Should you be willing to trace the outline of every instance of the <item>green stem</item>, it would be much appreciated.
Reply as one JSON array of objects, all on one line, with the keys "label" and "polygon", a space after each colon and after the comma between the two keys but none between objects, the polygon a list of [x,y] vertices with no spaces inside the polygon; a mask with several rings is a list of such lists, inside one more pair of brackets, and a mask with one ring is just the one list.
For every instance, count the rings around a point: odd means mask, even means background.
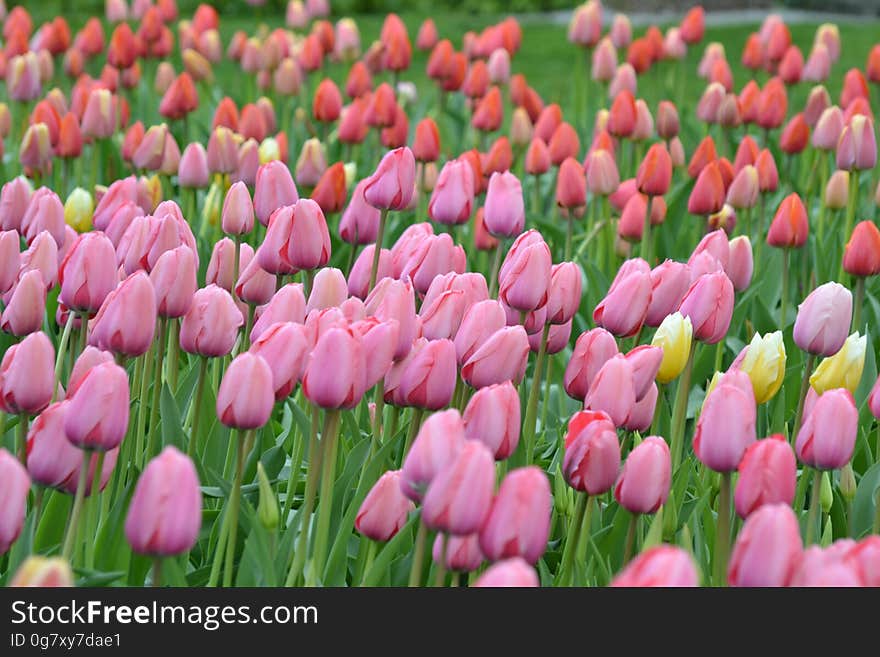
[{"label": "green stem", "polygon": [[232,585],[235,553],[239,520],[242,483],[243,478],[244,464],[248,452],[248,448],[254,440],[254,429],[243,432],[239,431],[235,478],[231,492],[230,503],[230,516],[229,533],[225,559],[223,586],[228,587]]},{"label": "green stem", "polygon": [[197,460],[198,448],[198,434],[201,416],[201,409],[205,387],[208,362],[207,358],[203,356],[199,356],[199,373],[196,385],[195,394],[193,404],[193,417],[190,432],[188,448],[188,454],[191,459]]},{"label": "green stem", "polygon": [[681,460],[688,399],[690,388],[696,340],[692,341],[687,363],[679,381],[673,409],[671,438],[672,454],[672,472],[676,473]]},{"label": "green stem", "polygon": [[16,427],[16,445],[18,452],[19,458],[23,466],[27,467],[27,436],[29,420],[26,413],[19,414],[19,421]]},{"label": "green stem", "polygon": [[563,552],[562,563],[559,573],[558,582],[558,586],[571,586],[571,579],[572,567],[579,542],[580,533],[582,529],[585,514],[590,496],[584,492],[576,492],[577,499],[573,516],[571,521],[570,530],[567,535]]},{"label": "green stem", "polygon": [[62,557],[69,562],[73,548],[74,538],[76,535],[77,527],[82,509],[91,453],[89,450],[83,450],[83,461],[81,465],[75,497],[68,524],[62,549]]},{"label": "green stem", "polygon": [[301,470],[302,460],[305,443],[305,437],[293,427],[294,434],[293,443],[293,447],[290,460],[290,472],[287,485],[284,505],[282,519],[284,526],[287,526],[287,520],[291,511],[293,502],[298,485],[299,477]]},{"label": "green stem", "polygon": [[401,464],[406,457],[419,430],[423,413],[423,409],[415,408],[414,407],[404,446],[404,450],[401,456]]},{"label": "green stem", "polygon": [[526,464],[531,464],[533,455],[536,429],[538,400],[540,393],[544,364],[550,327],[549,323],[544,326],[542,335],[527,403],[524,426],[524,440],[526,452],[525,456]]},{"label": "green stem", "polygon": [[150,421],[148,427],[149,434],[147,452],[145,460],[148,460],[156,454],[157,441],[160,433],[159,414],[160,401],[162,386],[162,376],[168,319],[159,317],[159,337],[155,371],[153,383],[151,408],[150,415]]},{"label": "green stem", "polygon": [[52,397],[52,401],[55,401],[61,377],[61,372],[68,343],[76,315],[73,311],[69,311],[67,320],[64,327],[59,343],[54,371],[54,383]]},{"label": "green stem", "polygon": [[566,218],[566,236],[564,256],[564,261],[571,261],[573,233],[573,219],[570,212]]},{"label": "green stem", "polygon": [[789,281],[790,251],[788,248],[783,248],[782,279],[782,288],[780,302],[780,307],[779,330],[784,330],[786,324],[787,306],[789,294]]},{"label": "green stem", "polygon": [[179,346],[179,331],[180,321],[177,317],[169,320],[168,349],[167,347],[168,357],[166,367],[166,378],[171,392],[176,394],[179,370],[178,364]]},{"label": "green stem", "polygon": [[424,559],[428,535],[428,529],[424,522],[420,519],[417,533],[415,541],[414,550],[408,584],[409,587],[415,587],[420,585]]},{"label": "green stem", "polygon": [[502,261],[505,241],[500,239],[498,245],[495,247],[492,268],[490,274],[489,294],[490,298],[494,297],[498,289],[498,275]]},{"label": "green stem", "polygon": [[448,544],[448,535],[444,533],[441,536],[441,546],[440,557],[436,571],[434,585],[436,587],[443,587],[445,583],[446,571],[446,563]]},{"label": "green stem", "polygon": [[861,331],[861,317],[865,293],[865,278],[861,276],[856,277],[855,290],[855,298],[853,318],[852,331]]},{"label": "green stem", "polygon": [[88,505],[86,510],[88,534],[86,535],[91,538],[85,542],[86,563],[86,567],[90,569],[94,569],[94,552],[95,542],[92,537],[96,537],[98,527],[100,526],[101,496],[100,485],[105,457],[105,452],[101,451],[97,455],[96,463],[90,490]]},{"label": "green stem", "polygon": [[639,515],[631,512],[625,542],[625,548],[622,567],[629,563],[633,553],[635,545],[635,537]]},{"label": "green stem", "polygon": [[232,295],[234,300],[237,300],[236,289],[239,276],[240,262],[240,257],[241,235],[234,235],[233,271],[232,282]]},{"label": "green stem", "polygon": [[162,557],[155,557],[153,561],[152,576],[152,587],[161,587],[162,567]]},{"label": "green stem", "polygon": [[648,196],[646,212],[641,243],[641,256],[649,265],[653,267],[651,248],[652,244],[651,235],[651,218],[653,197],[649,194]]},{"label": "green stem", "polygon": [[139,396],[139,406],[135,429],[135,446],[134,461],[138,469],[142,469],[143,463],[143,450],[144,428],[146,417],[147,405],[146,403],[150,380],[150,374],[153,370],[153,358],[156,347],[155,342],[147,351],[144,363],[144,367]]},{"label": "green stem", "polygon": [[338,446],[338,437],[341,413],[338,409],[326,409],[325,414],[325,422],[321,437],[322,449],[322,471],[315,539],[313,565],[309,573],[310,583],[314,585],[323,580],[324,574],[324,566],[328,552],[327,548],[330,520],[332,514],[335,474]]},{"label": "green stem", "polygon": [[375,285],[378,272],[379,261],[382,248],[387,217],[389,211],[383,208],[380,215],[380,221],[376,240],[371,268],[369,287],[370,292]]},{"label": "green stem", "polygon": [[814,543],[818,521],[818,512],[820,505],[820,495],[822,472],[817,469],[814,474],[812,485],[810,505],[808,512],[808,516],[806,529],[805,544],[808,546]]},{"label": "green stem", "polygon": [[[854,224],[856,211],[859,204],[858,200],[860,170],[856,169],[850,170],[849,183],[849,193],[847,201],[847,208],[844,231],[842,235],[843,244],[846,244],[852,232]],[[843,266],[843,259],[841,254],[840,266],[837,279],[839,282],[843,282],[845,273]]]},{"label": "green stem", "polygon": [[365,581],[364,577],[371,567],[374,560],[377,548],[377,542],[365,538],[361,540],[365,540],[368,541],[367,551],[364,563],[361,570],[362,576],[357,580],[360,582],[360,586],[364,586]]},{"label": "green stem", "polygon": [[321,451],[317,436],[318,432],[319,412],[317,406],[312,406],[311,426],[308,453],[309,463],[304,500],[300,515],[300,526],[293,561],[285,585],[289,587],[295,585],[304,565],[309,539],[309,530],[321,466]]},{"label": "green stem", "polygon": [[718,500],[718,508],[715,547],[713,563],[714,567],[714,578],[716,586],[725,586],[730,540],[731,496],[731,476],[729,472],[722,472]]},{"label": "green stem", "polygon": [[805,400],[810,386],[809,380],[812,373],[815,361],[815,354],[808,354],[805,366],[800,390],[793,431],[790,438],[793,444],[796,439],[801,426],[802,419]]}]

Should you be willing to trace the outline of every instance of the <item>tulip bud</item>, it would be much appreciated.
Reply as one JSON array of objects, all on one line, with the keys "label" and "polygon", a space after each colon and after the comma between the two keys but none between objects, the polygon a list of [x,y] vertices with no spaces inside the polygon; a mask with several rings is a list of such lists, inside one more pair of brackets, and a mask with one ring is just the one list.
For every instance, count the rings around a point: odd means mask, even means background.
[{"label": "tulip bud", "polygon": [[451,461],[437,473],[428,486],[423,501],[423,520],[427,526],[456,535],[472,534],[481,528],[491,506],[494,487],[494,466],[492,454],[486,446],[477,441],[466,441]]},{"label": "tulip bud", "polygon": [[629,453],[614,489],[614,495],[618,502],[632,513],[653,513],[666,502],[669,493],[671,464],[669,448],[663,439],[655,436],[649,436]]},{"label": "tulip bud", "polygon": [[843,258],[843,267],[846,272],[855,276],[867,277],[880,273],[880,230],[870,221],[862,221],[856,225],[845,248]]},{"label": "tulip bud", "polygon": [[745,519],[763,505],[781,503],[790,506],[795,496],[796,473],[795,454],[782,434],[775,434],[765,439],[754,442],[746,449],[738,467],[739,473],[734,497],[735,507],[739,516]]},{"label": "tulip bud", "polygon": [[767,237],[767,243],[772,246],[783,248],[801,247],[806,241],[809,230],[806,209],[797,193],[792,193],[782,201],[772,221]]},{"label": "tulip bud", "polygon": [[516,450],[520,436],[520,406],[518,393],[510,380],[499,384],[487,386],[477,391],[468,403],[463,416],[466,439],[480,441],[492,451],[496,460],[505,460]]},{"label": "tulip bud", "polygon": [[858,415],[851,393],[844,389],[832,389],[820,395],[804,421],[796,439],[795,447],[798,458],[801,462],[820,470],[841,469],[852,457],[857,433]]},{"label": "tulip bud", "polygon": [[524,376],[529,350],[528,336],[523,326],[512,326],[500,329],[489,336],[471,355],[463,364],[461,372],[462,379],[476,389],[510,380],[517,385]]},{"label": "tulip bud", "polygon": [[[216,411],[219,421],[229,427],[240,429],[256,429],[266,424],[270,417],[274,401],[272,370],[262,357],[246,351],[235,358],[224,373],[217,395]],[[247,386],[248,393],[243,395],[242,386]]]},{"label": "tulip bud", "polygon": [[104,362],[89,369],[78,385],[72,397],[64,419],[64,430],[69,441],[76,446],[84,450],[109,451],[119,446],[127,431],[129,418],[129,381],[125,370],[113,362]]},{"label": "tulip bud", "polygon": [[484,554],[493,561],[519,556],[534,565],[546,549],[549,534],[550,514],[552,503],[549,482],[546,475],[538,467],[530,466],[512,471],[503,480],[485,522],[480,531],[480,546]]},{"label": "tulip bud", "polygon": [[40,330],[43,324],[46,308],[46,288],[39,270],[30,270],[21,275],[0,318],[0,327],[5,332],[18,336],[25,336]]},{"label": "tulip bud", "polygon": [[93,313],[98,311],[106,299],[117,286],[118,280],[115,253],[112,242],[100,231],[81,234],[76,240],[59,266],[59,280],[61,284],[60,300],[70,309]]},{"label": "tulip bud", "polygon": [[602,412],[581,411],[572,416],[568,424],[568,431],[565,438],[565,452],[563,471],[567,483],[576,490],[585,492],[589,495],[600,495],[611,489],[617,477],[620,465],[620,448],[615,428],[610,418]]},{"label": "tulip bud", "polygon": [[851,503],[855,497],[857,492],[857,484],[855,480],[854,472],[851,463],[847,463],[841,470],[840,475],[839,488],[841,495],[846,502]]},{"label": "tulip bud", "polygon": [[456,409],[432,414],[425,420],[404,460],[401,472],[400,486],[402,491],[411,501],[421,501],[423,493],[439,472],[452,462],[465,444],[463,420]]},{"label": "tulip bud", "polygon": [[[763,505],[747,518],[733,548],[727,574],[730,585],[747,587],[762,586],[786,586],[790,579],[803,550],[797,518],[789,505],[780,503]],[[774,554],[774,559],[768,559],[767,554]]]},{"label": "tulip bud", "polygon": [[633,336],[645,322],[652,295],[652,283],[649,268],[647,271],[634,269],[625,275],[621,271],[612,283],[607,295],[594,309],[593,318],[596,323],[619,337]]},{"label": "tulip bud", "polygon": [[242,315],[228,291],[211,283],[206,287],[195,292],[190,308],[182,320],[180,330],[180,348],[186,352],[208,357],[216,357],[225,355],[231,352],[240,328],[244,322]]},{"label": "tulip bud", "polygon": [[844,127],[837,145],[836,157],[838,169],[849,170],[863,170],[872,169],[876,166],[877,158],[877,146],[872,119],[863,115],[857,115],[852,117],[848,125]]},{"label": "tulip bud", "polygon": [[828,282],[814,289],[799,306],[793,330],[794,341],[801,349],[815,355],[830,356],[836,353],[844,344],[850,327],[852,312],[852,296],[849,290],[843,286],[834,282]]},{"label": "tulip bud", "polygon": [[747,447],[755,441],[756,406],[754,395],[751,390],[745,391],[732,384],[720,383],[712,392],[707,394],[703,408],[697,423],[693,439],[694,452],[703,464],[716,472],[731,472],[737,468]]},{"label": "tulip bud", "polygon": [[699,586],[699,573],[692,557],[686,550],[678,547],[666,545],[659,545],[645,550],[637,556],[618,573],[609,586],[616,587],[694,587]]},{"label": "tulip bud", "polygon": [[331,328],[320,336],[312,351],[305,373],[302,379],[303,393],[313,403],[323,408],[352,408],[359,403],[365,391],[366,362],[361,339],[344,328]]},{"label": "tulip bud", "polygon": [[837,388],[844,388],[854,395],[862,376],[866,354],[867,336],[860,336],[857,331],[847,338],[842,347],[835,354],[824,359],[810,376],[810,383],[813,389],[820,395],[827,391]]},{"label": "tulip bud", "polygon": [[355,519],[355,529],[363,535],[373,540],[384,542],[390,540],[406,524],[407,516],[415,507],[412,501],[405,497],[401,489],[401,470],[385,472],[373,486],[362,503]]},{"label": "tulip bud", "polygon": [[708,344],[714,344],[723,339],[727,332],[732,317],[734,296],[733,286],[729,278],[722,271],[702,275],[693,283],[682,301],[680,308],[681,314],[691,320],[694,328],[694,338]]},{"label": "tulip bud", "polygon": [[386,210],[399,210],[408,206],[413,194],[415,178],[415,161],[412,151],[407,147],[402,147],[389,152],[385,155],[374,173],[366,184],[364,190],[364,195],[367,202],[374,207]]},{"label": "tulip bud", "polygon": [[5,554],[21,533],[27,510],[28,495],[31,482],[27,472],[14,456],[4,449],[0,449],[0,488],[4,501],[4,509],[3,514],[0,518],[0,554]]},{"label": "tulip bud", "polygon": [[70,566],[66,560],[60,557],[53,557],[49,558],[37,555],[33,555],[26,558],[16,572],[9,583],[9,587],[72,587],[74,580]]},{"label": "tulip bud", "polygon": [[20,343],[10,346],[6,351],[0,364],[0,410],[9,414],[26,414],[35,415],[48,405],[54,391],[54,350],[47,336],[41,332],[34,332],[23,339]]},{"label": "tulip bud", "polygon": [[138,480],[129,508],[125,526],[126,537],[134,552],[155,556],[172,556],[188,552],[196,542],[201,526],[202,496],[195,467],[190,458],[172,446],[168,446],[156,457],[149,462]]},{"label": "tulip bud", "polygon": [[778,331],[761,336],[758,332],[754,335],[751,342],[740,354],[730,368],[745,372],[749,376],[757,404],[763,404],[776,395],[784,380],[786,360],[786,354],[781,332]]},{"label": "tulip bud", "polygon": [[485,225],[490,234],[500,237],[515,237],[522,233],[525,221],[523,196],[520,181],[510,172],[496,173],[490,177],[484,209],[484,219]]}]

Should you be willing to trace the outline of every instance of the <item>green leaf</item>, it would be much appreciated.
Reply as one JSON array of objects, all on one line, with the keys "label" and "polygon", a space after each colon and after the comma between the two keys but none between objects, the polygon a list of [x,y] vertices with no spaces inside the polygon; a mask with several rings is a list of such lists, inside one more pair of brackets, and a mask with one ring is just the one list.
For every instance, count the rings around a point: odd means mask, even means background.
[{"label": "green leaf", "polygon": [[876,513],[876,497],[877,491],[880,486],[880,462],[873,465],[863,476],[857,488],[853,504],[853,516],[852,520],[853,538],[858,539],[870,533],[872,529]]},{"label": "green leaf", "polygon": [[382,576],[386,574],[392,559],[399,554],[403,553],[403,548],[407,541],[412,541],[411,533],[419,521],[419,514],[415,512],[410,515],[407,522],[398,532],[393,538],[386,543],[376,556],[372,565],[365,575],[363,585],[368,587],[377,585]]},{"label": "green leaf", "polygon": [[177,404],[167,384],[162,385],[160,400],[160,417],[162,440],[163,446],[172,445],[185,453],[187,446],[179,409]]}]

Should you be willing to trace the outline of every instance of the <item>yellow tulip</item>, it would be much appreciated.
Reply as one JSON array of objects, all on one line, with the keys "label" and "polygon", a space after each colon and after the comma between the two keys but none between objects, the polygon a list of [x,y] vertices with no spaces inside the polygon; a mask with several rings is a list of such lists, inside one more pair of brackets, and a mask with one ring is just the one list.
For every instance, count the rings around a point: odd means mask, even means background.
[{"label": "yellow tulip", "polygon": [[261,165],[271,161],[273,161],[281,159],[280,148],[276,139],[272,137],[268,137],[263,140],[258,149],[259,161]]},{"label": "yellow tulip", "polygon": [[858,386],[862,375],[866,353],[866,336],[862,336],[857,332],[849,336],[839,351],[834,355],[824,359],[810,377],[810,383],[813,389],[820,395],[826,391],[837,388],[845,388],[853,394]]},{"label": "yellow tulip", "polygon": [[763,335],[756,333],[746,350],[744,357],[739,365],[739,369],[747,373],[751,381],[757,404],[763,404],[774,396],[779,390],[784,380],[786,363],[786,353],[781,331],[777,331]]},{"label": "yellow tulip", "polygon": [[658,328],[652,340],[652,345],[661,347],[663,351],[663,358],[656,379],[661,383],[667,383],[678,377],[686,366],[690,354],[692,339],[692,324],[690,319],[682,316],[678,311],[667,316]]},{"label": "yellow tulip", "polygon": [[356,181],[357,171],[357,162],[345,162],[344,165],[345,181],[347,189],[351,189]]},{"label": "yellow tulip", "polygon": [[41,587],[45,586],[60,587],[73,587],[73,575],[67,561],[60,557],[53,557],[49,558],[37,555],[27,557],[16,572],[9,585],[13,587]]},{"label": "yellow tulip", "polygon": [[64,205],[64,221],[78,232],[86,232],[90,230],[92,226],[92,220],[94,209],[94,202],[89,192],[82,188],[77,187],[69,195]]}]

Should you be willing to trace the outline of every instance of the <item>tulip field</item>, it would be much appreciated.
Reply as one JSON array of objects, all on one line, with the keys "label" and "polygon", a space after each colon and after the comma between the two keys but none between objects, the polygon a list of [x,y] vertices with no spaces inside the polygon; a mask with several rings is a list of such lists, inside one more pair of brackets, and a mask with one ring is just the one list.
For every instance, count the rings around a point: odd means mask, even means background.
[{"label": "tulip field", "polygon": [[712,27],[711,13],[695,5],[670,24],[646,26],[594,0],[572,7],[567,25],[529,16],[374,15],[347,15],[327,0],[258,1],[229,17],[209,4],[169,0],[106,0],[102,13],[61,15],[49,3],[0,1],[0,578],[2,586],[342,587],[880,586],[880,332],[880,177],[873,109],[880,106],[880,30],[875,22],[791,24],[770,11],[760,25]]}]

